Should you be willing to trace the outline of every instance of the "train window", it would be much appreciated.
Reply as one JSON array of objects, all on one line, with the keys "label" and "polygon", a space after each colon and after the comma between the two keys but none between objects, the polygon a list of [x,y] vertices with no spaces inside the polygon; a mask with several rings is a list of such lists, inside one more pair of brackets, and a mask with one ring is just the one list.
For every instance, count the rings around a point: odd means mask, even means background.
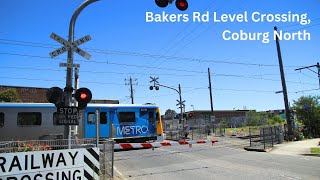
[{"label": "train window", "polygon": [[4,125],[4,113],[0,113],[0,127],[3,127]]},{"label": "train window", "polygon": [[120,123],[135,122],[135,112],[119,112],[119,121]]},{"label": "train window", "polygon": [[144,108],[141,108],[140,111],[140,117],[142,117],[148,114],[148,109]]},{"label": "train window", "polygon": [[107,124],[107,113],[105,112],[100,112],[100,124]]},{"label": "train window", "polygon": [[93,112],[89,112],[87,118],[87,123],[90,124],[95,124],[96,116],[95,118],[95,113]]},{"label": "train window", "polygon": [[149,112],[149,121],[154,121],[154,112]]},{"label": "train window", "polygon": [[39,112],[22,112],[18,113],[18,119],[17,117],[18,123],[17,121],[19,127],[20,126],[40,126],[41,124],[41,113]]}]

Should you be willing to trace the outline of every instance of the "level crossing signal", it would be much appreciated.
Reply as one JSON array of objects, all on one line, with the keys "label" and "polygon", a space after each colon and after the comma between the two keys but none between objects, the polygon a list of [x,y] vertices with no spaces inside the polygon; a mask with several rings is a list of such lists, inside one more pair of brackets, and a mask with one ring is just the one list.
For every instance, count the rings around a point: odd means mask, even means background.
[{"label": "level crossing signal", "polygon": [[89,103],[92,98],[92,95],[91,91],[87,88],[80,88],[76,91],[75,96],[76,101],[77,99],[78,105],[79,110],[85,109],[87,105],[87,103]]},{"label": "level crossing signal", "polygon": [[[179,10],[184,11],[188,8],[188,4],[187,0],[176,0],[175,4],[176,6]],[[174,1],[172,0],[155,0],[155,2],[157,5],[158,6],[163,8],[168,6],[169,2],[170,4]]]},{"label": "level crossing signal", "polygon": [[65,95],[62,89],[58,87],[53,87],[49,89],[48,90],[46,94],[46,97],[49,102],[55,104],[56,107],[63,107],[65,104]]},{"label": "level crossing signal", "polygon": [[[61,88],[57,87],[53,87],[47,90],[46,97],[49,102],[55,104],[55,105],[57,108],[61,107],[65,107],[65,94],[63,90]],[[91,91],[87,88],[81,88],[77,90],[74,96],[78,103],[78,106],[79,110],[85,109],[87,105],[91,100],[92,99],[92,95]]]}]

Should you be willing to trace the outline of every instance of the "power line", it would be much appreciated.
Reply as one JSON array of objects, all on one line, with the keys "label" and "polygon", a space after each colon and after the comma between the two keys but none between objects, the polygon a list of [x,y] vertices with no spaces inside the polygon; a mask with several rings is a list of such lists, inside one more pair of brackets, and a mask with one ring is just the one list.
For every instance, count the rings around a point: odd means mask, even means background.
[{"label": "power line", "polygon": [[[154,67],[140,65],[126,64],[121,63],[117,63],[101,61],[90,61],[82,60],[78,60],[76,61],[80,61],[88,63],[99,63],[113,65],[124,66],[128,67],[147,68],[152,68]],[[258,79],[270,81],[279,81],[281,80],[270,79],[258,77],[252,77],[241,75],[223,74],[211,74],[214,76],[229,76],[245,78],[252,79]],[[22,54],[12,53],[8,53],[0,52],[0,54],[3,54],[17,56],[29,57],[47,59],[51,59],[48,57],[39,56],[33,55]],[[185,72],[198,73],[202,73],[203,75],[203,72],[199,71],[186,70],[167,68],[158,68],[159,70],[163,70]],[[312,85],[314,84],[306,83],[297,82],[291,81],[289,81],[287,82],[301,84],[307,84]],[[60,59],[64,60],[63,58],[58,58],[56,59]]]},{"label": "power line", "polygon": [[[184,35],[184,38],[180,40],[181,41],[175,44],[174,45],[171,49],[172,49],[182,42],[185,38],[189,36],[190,35],[186,35],[185,37]],[[198,24],[192,31],[191,30],[189,34],[193,33],[199,26],[200,28],[200,25],[204,24],[202,23]],[[180,48],[180,50],[185,48],[185,47],[191,43],[191,40],[189,43],[184,46],[182,47],[184,48]],[[201,64],[200,62],[203,60],[200,59],[198,59],[195,61],[200,63],[201,66]],[[217,12],[219,10],[220,10],[221,7],[220,7],[214,11]],[[156,67],[156,68],[160,66],[162,63],[159,63]],[[194,40],[198,38],[201,34],[200,34],[194,39],[192,40]],[[235,7],[234,9],[232,9],[230,13],[236,9]],[[244,1],[240,4],[242,4],[246,1]],[[177,50],[176,52],[173,54],[177,54]],[[202,61],[204,62],[206,62],[206,61]],[[237,63],[232,63],[235,64]]]},{"label": "power line", "polygon": [[316,88],[318,89],[312,89],[306,90],[302,90],[294,92],[295,93],[299,93],[313,91],[320,90],[320,88]]},{"label": "power line", "polygon": [[[230,61],[216,60],[212,59],[196,58],[187,57],[169,56],[160,55],[156,54],[142,53],[135,52],[119,51],[107,50],[99,49],[85,48],[89,51],[87,52],[92,52],[106,54],[110,54],[124,56],[132,56],[139,57],[152,58],[156,58],[170,60],[182,61],[199,62],[199,61],[204,62],[222,64],[252,66],[272,67],[276,67],[279,65],[273,64],[267,64],[249,63]],[[33,45],[30,47],[36,47],[51,48],[55,46],[48,46],[48,44],[44,44],[47,46],[38,45],[40,46]],[[26,46],[30,46],[25,44],[10,43],[11,45]],[[284,66],[286,67],[295,68],[300,66]],[[5,54],[10,55],[15,53],[0,53],[1,54]],[[6,43],[0,42],[0,44],[9,44],[7,43]],[[34,44],[40,44],[38,43],[28,42]],[[10,41],[12,40],[5,39],[6,41]],[[61,58],[54,58],[57,59],[63,59]],[[18,42],[20,41],[17,41],[13,40],[13,41]],[[0,40],[4,40],[4,39],[0,39]],[[21,42],[25,42],[27,41],[23,41]],[[41,57],[44,58],[46,57]]]},{"label": "power line", "polygon": [[[300,22],[299,24],[288,25],[286,26],[279,27],[277,28],[282,29],[296,26],[301,26]],[[309,20],[312,22],[312,21],[316,21],[320,20],[320,18],[317,18]]]},{"label": "power line", "polygon": [[[0,66],[0,69],[7,69],[26,70],[47,71],[54,71],[59,72],[63,72],[66,71],[61,69],[43,68],[23,67],[4,66]],[[93,71],[83,70],[82,73],[86,73],[105,74],[118,74],[122,75],[133,74],[137,74],[141,75],[150,76],[150,74],[145,73],[127,72],[122,72],[104,71]],[[252,77],[259,76],[257,77],[264,76],[272,76],[276,75],[278,76],[280,74],[247,74],[249,75],[241,74],[225,74],[211,73],[211,75],[216,76],[229,76]],[[179,74],[173,73],[175,74],[166,73],[162,73],[158,75],[165,76],[184,76],[188,77],[197,76],[207,76],[207,75],[199,71],[200,74]],[[299,74],[297,73],[286,73],[286,75],[291,74]],[[298,72],[301,73],[303,72]]]},{"label": "power line", "polygon": [[319,26],[320,24],[320,23],[316,23],[318,24],[315,24],[307,26],[300,28],[295,29],[286,31],[284,32],[290,32],[302,30],[309,28],[316,27],[314,26]]},{"label": "power line", "polygon": [[[211,73],[212,76],[217,77],[232,77],[239,78],[252,79],[270,81],[279,82],[281,81],[276,79],[262,78],[260,73],[260,75],[250,75],[232,74],[225,74]],[[48,71],[54,71],[61,72],[65,70],[62,70],[48,69],[34,68],[16,67],[0,67],[1,68],[21,69],[31,70]],[[191,71],[194,72],[200,73],[199,75],[191,74],[190,75],[186,74],[162,74],[160,75],[173,76],[183,76],[187,77],[198,76],[208,76],[199,71]],[[113,72],[108,72],[90,71],[84,71],[86,70],[80,72],[85,73],[96,73],[109,74],[107,73],[116,74],[126,75],[129,73]],[[301,84],[314,85],[316,84],[299,82],[291,81],[287,81],[287,82],[297,84]],[[139,73],[140,75],[150,76],[149,75],[151,74]],[[278,75],[276,74],[265,74],[268,75]],[[177,70],[175,69],[169,69],[172,70]],[[147,66],[143,66],[141,67],[145,67]],[[139,74],[137,73],[136,73],[133,74]],[[290,73],[293,74],[295,73]]]}]

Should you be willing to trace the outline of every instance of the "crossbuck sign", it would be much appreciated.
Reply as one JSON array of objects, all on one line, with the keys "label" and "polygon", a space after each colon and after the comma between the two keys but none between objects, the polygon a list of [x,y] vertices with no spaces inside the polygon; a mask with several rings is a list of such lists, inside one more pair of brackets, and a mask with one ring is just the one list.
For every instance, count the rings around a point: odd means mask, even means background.
[{"label": "crossbuck sign", "polygon": [[88,35],[77,40],[73,42],[72,43],[66,40],[54,33],[52,33],[49,37],[55,40],[63,45],[64,46],[50,53],[49,54],[51,58],[55,57],[71,49],[72,51],[77,53],[82,56],[88,60],[90,59],[91,55],[79,48],[78,46],[82,44],[91,40],[91,37]]}]

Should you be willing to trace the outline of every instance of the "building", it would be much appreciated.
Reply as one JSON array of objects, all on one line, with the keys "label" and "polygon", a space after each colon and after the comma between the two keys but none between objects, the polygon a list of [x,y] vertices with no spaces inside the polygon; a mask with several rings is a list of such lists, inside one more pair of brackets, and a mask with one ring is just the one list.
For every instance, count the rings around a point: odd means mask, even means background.
[{"label": "building", "polygon": [[[193,111],[185,112],[185,117],[182,119],[186,119],[187,124],[191,126],[210,126],[217,125],[221,123],[224,119],[227,123],[233,126],[238,126],[246,120],[246,112],[250,111],[248,110],[214,110],[212,114],[210,110],[197,110]],[[179,121],[179,114],[174,115],[170,114],[168,115],[166,114],[162,117],[164,125],[163,127],[166,129],[175,129],[178,127]]]},{"label": "building", "polygon": [[[18,101],[22,103],[49,103],[46,97],[46,94],[49,88],[28,87],[16,86],[0,86],[0,92],[5,90],[12,89],[16,90],[18,98]],[[119,100],[101,100],[93,99],[89,102],[92,103],[113,104],[119,104]]]},{"label": "building", "polygon": [[48,103],[48,101],[46,98],[46,93],[48,89],[48,88],[27,87],[15,86],[0,86],[0,92],[6,90],[12,89],[16,90],[18,98],[18,101],[24,103]]}]

